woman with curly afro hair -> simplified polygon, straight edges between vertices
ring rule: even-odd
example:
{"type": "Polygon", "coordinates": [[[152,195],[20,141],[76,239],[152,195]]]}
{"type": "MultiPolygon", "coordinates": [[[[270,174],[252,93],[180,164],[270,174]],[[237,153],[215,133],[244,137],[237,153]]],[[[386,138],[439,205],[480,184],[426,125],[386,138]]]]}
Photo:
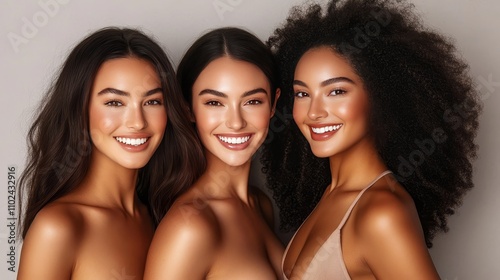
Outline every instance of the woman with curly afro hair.
{"type": "Polygon", "coordinates": [[[331,1],[325,9],[314,3],[305,8],[295,7],[284,25],[276,30],[268,42],[277,57],[282,76],[282,92],[271,127],[270,138],[265,145],[262,161],[269,186],[280,210],[282,225],[286,230],[295,229],[302,223],[289,244],[283,259],[284,279],[440,279],[427,249],[436,233],[447,230],[447,219],[460,204],[463,196],[472,186],[472,161],[476,156],[475,138],[481,109],[478,95],[468,74],[468,65],[461,59],[449,39],[425,27],[413,10],[413,5],[404,1],[364,0],[331,1]]]}

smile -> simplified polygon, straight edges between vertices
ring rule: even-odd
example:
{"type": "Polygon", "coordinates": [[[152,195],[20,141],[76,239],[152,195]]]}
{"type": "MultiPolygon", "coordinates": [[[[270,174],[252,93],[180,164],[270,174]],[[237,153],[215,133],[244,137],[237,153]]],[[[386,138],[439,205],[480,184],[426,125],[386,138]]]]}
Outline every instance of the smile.
{"type": "Polygon", "coordinates": [[[250,136],[238,137],[237,137],[218,136],[217,136],[221,141],[230,144],[242,144],[247,142],[250,138],[250,136]]]}
{"type": "Polygon", "coordinates": [[[148,138],[131,138],[119,137],[115,137],[115,139],[119,142],[127,145],[138,146],[145,144],[147,142],[148,138]]]}
{"type": "Polygon", "coordinates": [[[338,124],[338,125],[329,126],[321,127],[311,127],[311,129],[314,133],[319,134],[323,134],[329,132],[336,131],[342,127],[343,126],[342,124],[338,124]]]}

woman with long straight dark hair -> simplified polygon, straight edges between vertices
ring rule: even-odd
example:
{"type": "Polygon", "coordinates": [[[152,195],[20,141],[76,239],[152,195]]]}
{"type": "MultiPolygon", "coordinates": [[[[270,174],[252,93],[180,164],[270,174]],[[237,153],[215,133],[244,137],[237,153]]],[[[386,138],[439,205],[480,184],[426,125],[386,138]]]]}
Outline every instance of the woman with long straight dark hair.
{"type": "MultiPolygon", "coordinates": [[[[42,101],[38,114],[29,132],[29,151],[28,164],[20,183],[20,203],[26,202],[21,220],[21,234],[24,240],[19,269],[18,279],[114,279],[122,276],[142,278],[147,251],[153,234],[156,219],[164,214],[151,209],[153,220],[145,201],[152,186],[161,186],[165,190],[190,186],[203,169],[203,154],[195,133],[191,126],[173,70],[168,58],[160,46],[142,32],[132,29],[106,28],[90,34],[71,51],[54,83],[42,101]]],[[[149,195],[158,197],[163,194],[155,192],[149,195]]]]}
{"type": "Polygon", "coordinates": [[[175,201],[159,225],[148,254],[145,279],[280,279],[280,263],[283,247],[265,221],[265,213],[262,201],[247,187],[252,157],[266,138],[270,119],[273,114],[275,101],[278,97],[276,70],[271,52],[258,38],[246,31],[235,28],[221,28],[209,32],[197,40],[183,57],[177,73],[185,99],[189,103],[198,134],[204,147],[207,169],[194,185],[184,191],[175,201]]]}

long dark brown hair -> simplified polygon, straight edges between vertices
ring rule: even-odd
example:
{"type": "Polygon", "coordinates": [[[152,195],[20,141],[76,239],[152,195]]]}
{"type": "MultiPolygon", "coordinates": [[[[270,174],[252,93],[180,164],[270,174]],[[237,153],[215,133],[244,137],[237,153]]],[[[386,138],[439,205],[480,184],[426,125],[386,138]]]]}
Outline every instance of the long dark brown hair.
{"type": "Polygon", "coordinates": [[[159,222],[165,213],[158,204],[162,197],[169,196],[169,192],[191,185],[204,169],[205,164],[202,149],[193,127],[189,121],[188,112],[175,77],[175,73],[167,56],[161,47],[152,39],[139,30],[109,27],[97,31],[82,40],[71,52],[61,68],[60,73],[42,100],[36,117],[28,133],[28,153],[27,166],[20,179],[19,202],[22,210],[20,214],[20,234],[24,238],[37,213],[46,205],[67,194],[80,184],[89,168],[92,145],[89,134],[88,113],[90,90],[99,67],[108,60],[117,58],[134,57],[150,62],[155,68],[160,79],[168,118],[167,127],[162,141],[147,165],[139,170],[137,189],[142,200],[149,203],[149,208],[155,222],[159,222]],[[163,186],[160,188],[151,188],[151,186],[163,186]],[[26,198],[26,205],[24,210],[23,203],[26,198]]]}

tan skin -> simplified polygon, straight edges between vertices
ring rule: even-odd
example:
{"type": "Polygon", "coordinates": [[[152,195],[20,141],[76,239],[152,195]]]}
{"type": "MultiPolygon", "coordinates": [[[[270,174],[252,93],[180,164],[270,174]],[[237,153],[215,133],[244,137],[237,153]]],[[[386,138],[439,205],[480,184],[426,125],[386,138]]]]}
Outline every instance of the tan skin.
{"type": "Polygon", "coordinates": [[[152,65],[145,61],[134,58],[122,58],[105,61],[97,73],[91,93],[89,108],[89,127],[93,144],[90,167],[82,183],[71,192],[46,206],[38,214],[29,229],[23,244],[18,279],[75,279],[142,279],[147,251],[154,232],[153,224],[146,207],[138,199],[135,188],[138,170],[148,162],[161,141],[166,126],[167,118],[158,77],[152,65]],[[116,137],[134,139],[147,138],[146,143],[136,146],[119,143],[116,137]]]}
{"type": "MultiPolygon", "coordinates": [[[[302,279],[311,259],[336,228],[356,196],[387,168],[376,152],[373,139],[368,132],[367,113],[369,109],[368,97],[361,79],[346,60],[327,47],[319,47],[307,51],[298,62],[294,77],[294,87],[295,97],[293,115],[296,123],[308,141],[314,154],[319,157],[329,157],[332,182],[326,189],[317,206],[295,235],[284,259],[283,270],[288,279],[302,279]],[[316,133],[311,129],[341,125],[335,133],[316,133]]],[[[389,174],[377,181],[359,200],[341,231],[342,256],[350,278],[358,280],[387,279],[426,280],[439,278],[425,244],[423,233],[415,206],[410,196],[396,180],[389,174]]]]}
{"type": "Polygon", "coordinates": [[[158,227],[149,252],[144,279],[259,279],[280,279],[280,270],[283,247],[266,223],[256,196],[249,193],[248,180],[252,156],[264,141],[273,109],[270,100],[270,84],[261,70],[252,64],[223,56],[211,62],[200,74],[193,86],[193,112],[198,132],[204,146],[207,163],[207,170],[191,188],[177,199],[158,227]],[[238,144],[230,144],[223,142],[238,138],[244,139],[238,144]]]}

